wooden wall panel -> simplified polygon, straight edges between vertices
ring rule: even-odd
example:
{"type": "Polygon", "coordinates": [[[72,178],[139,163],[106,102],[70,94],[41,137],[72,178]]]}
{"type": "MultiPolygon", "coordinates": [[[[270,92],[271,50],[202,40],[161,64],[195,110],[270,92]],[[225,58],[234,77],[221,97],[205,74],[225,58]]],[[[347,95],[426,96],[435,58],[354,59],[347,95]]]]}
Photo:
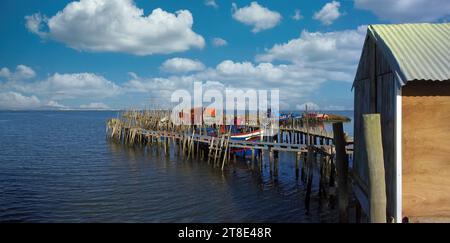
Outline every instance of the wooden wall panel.
{"type": "Polygon", "coordinates": [[[364,80],[369,78],[369,74],[368,67],[369,69],[368,61],[369,51],[370,51],[368,47],[368,40],[367,42],[368,37],[366,37],[366,41],[365,41],[361,55],[360,61],[359,62],[357,72],[356,70],[355,80],[358,81],[364,80]]]}
{"type": "Polygon", "coordinates": [[[378,93],[377,91],[378,100],[377,98],[378,103],[377,112],[380,113],[381,121],[382,134],[383,150],[386,176],[385,177],[386,181],[387,207],[388,215],[394,217],[396,205],[396,159],[395,149],[396,145],[395,134],[396,101],[396,81],[392,73],[388,73],[378,77],[377,83],[378,93]]]}
{"type": "Polygon", "coordinates": [[[383,145],[386,175],[387,207],[388,215],[395,216],[396,200],[396,163],[395,144],[396,146],[395,133],[396,101],[396,81],[389,64],[384,57],[383,53],[376,46],[373,40],[369,37],[366,41],[359,69],[357,74],[357,78],[368,77],[359,81],[355,87],[355,95],[354,138],[355,145],[354,164],[354,170],[368,186],[367,155],[365,151],[362,122],[362,115],[372,113],[380,113],[381,119],[383,145]]]}
{"type": "Polygon", "coordinates": [[[367,155],[364,150],[365,146],[364,140],[363,129],[362,115],[370,112],[371,105],[370,104],[370,80],[361,80],[355,88],[354,121],[354,160],[353,167],[354,173],[358,173],[357,174],[368,187],[368,176],[367,159],[367,155]]]}
{"type": "Polygon", "coordinates": [[[402,145],[403,169],[402,173],[403,201],[403,215],[412,218],[419,218],[450,217],[450,82],[412,82],[403,87],[402,108],[402,145]]]}

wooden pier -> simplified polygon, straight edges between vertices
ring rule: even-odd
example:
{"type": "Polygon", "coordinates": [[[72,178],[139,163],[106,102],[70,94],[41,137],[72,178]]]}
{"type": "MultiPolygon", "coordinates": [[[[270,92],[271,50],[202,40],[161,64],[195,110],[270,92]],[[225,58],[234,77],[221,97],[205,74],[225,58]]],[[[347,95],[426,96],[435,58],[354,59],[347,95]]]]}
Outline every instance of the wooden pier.
{"type": "MultiPolygon", "coordinates": [[[[236,162],[236,155],[231,153],[231,149],[242,149],[251,150],[251,157],[247,158],[253,163],[257,163],[260,171],[262,171],[267,162],[272,177],[279,178],[279,152],[291,153],[295,155],[295,176],[304,183],[306,191],[305,205],[308,212],[309,208],[314,171],[319,171],[319,197],[335,203],[337,179],[336,173],[337,163],[335,143],[335,134],[308,127],[295,126],[292,122],[279,127],[273,136],[267,136],[260,140],[255,141],[235,140],[231,139],[231,132],[225,130],[230,128],[225,126],[224,132],[220,135],[218,127],[214,126],[217,131],[218,136],[208,136],[206,132],[207,125],[196,126],[182,125],[175,125],[162,118],[168,115],[166,114],[147,112],[129,112],[118,118],[112,119],[107,122],[106,132],[108,137],[114,141],[131,146],[156,146],[163,149],[166,156],[170,156],[170,152],[174,151],[188,160],[195,158],[208,163],[221,170],[225,170],[232,160],[236,162]],[[263,158],[268,157],[268,161],[263,158]]],[[[353,140],[340,131],[345,156],[341,158],[352,158],[353,152],[353,140]]],[[[249,126],[248,130],[257,129],[249,126]]]]}

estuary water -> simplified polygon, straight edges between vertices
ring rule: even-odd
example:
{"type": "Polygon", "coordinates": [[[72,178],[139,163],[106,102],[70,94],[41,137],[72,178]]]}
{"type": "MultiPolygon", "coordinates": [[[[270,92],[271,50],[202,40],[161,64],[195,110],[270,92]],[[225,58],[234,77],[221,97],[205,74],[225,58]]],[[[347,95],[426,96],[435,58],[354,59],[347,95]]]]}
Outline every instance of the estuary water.
{"type": "MultiPolygon", "coordinates": [[[[110,142],[105,138],[105,123],[108,118],[117,117],[117,112],[107,111],[0,111],[0,222],[336,222],[337,212],[318,203],[318,193],[317,182],[313,188],[311,210],[307,215],[304,206],[305,186],[295,176],[294,154],[280,153],[280,168],[278,180],[271,178],[267,164],[260,173],[256,165],[244,160],[232,164],[223,172],[199,160],[185,161],[173,151],[167,158],[162,151],[155,148],[132,148],[110,142]]],[[[351,112],[343,113],[350,116],[351,112]]]]}

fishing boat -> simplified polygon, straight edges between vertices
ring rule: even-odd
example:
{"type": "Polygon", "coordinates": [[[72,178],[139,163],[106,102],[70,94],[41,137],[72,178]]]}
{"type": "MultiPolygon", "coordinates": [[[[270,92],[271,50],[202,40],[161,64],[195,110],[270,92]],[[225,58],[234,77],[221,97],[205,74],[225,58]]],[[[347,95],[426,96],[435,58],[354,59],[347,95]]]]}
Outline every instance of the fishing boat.
{"type": "MultiPolygon", "coordinates": [[[[238,130],[232,131],[232,133],[230,137],[231,140],[252,141],[260,141],[262,135],[263,135],[264,131],[260,129],[248,132],[239,132],[238,130]]],[[[250,158],[252,155],[252,149],[246,148],[233,148],[229,151],[239,157],[250,158]]],[[[259,152],[259,150],[255,148],[255,154],[259,152]]]]}
{"type": "Polygon", "coordinates": [[[289,119],[294,117],[292,113],[281,113],[279,117],[279,121],[281,122],[286,121],[290,120],[289,119]]]}
{"type": "Polygon", "coordinates": [[[261,130],[257,130],[249,132],[241,133],[243,132],[237,133],[232,133],[230,139],[237,140],[253,141],[253,138],[260,138],[263,133],[263,131],[261,130]]]}
{"type": "MultiPolygon", "coordinates": [[[[218,130],[214,128],[208,128],[207,130],[208,136],[212,136],[216,137],[218,136],[217,131],[221,134],[227,134],[226,130],[231,131],[230,140],[245,141],[260,141],[261,137],[264,133],[264,131],[259,129],[257,130],[249,131],[245,131],[243,126],[232,126],[231,129],[224,126],[221,126],[218,130]]],[[[239,157],[251,157],[252,155],[252,150],[248,148],[231,148],[230,153],[234,154],[239,157]]],[[[259,152],[256,149],[255,152],[259,152]]]]}

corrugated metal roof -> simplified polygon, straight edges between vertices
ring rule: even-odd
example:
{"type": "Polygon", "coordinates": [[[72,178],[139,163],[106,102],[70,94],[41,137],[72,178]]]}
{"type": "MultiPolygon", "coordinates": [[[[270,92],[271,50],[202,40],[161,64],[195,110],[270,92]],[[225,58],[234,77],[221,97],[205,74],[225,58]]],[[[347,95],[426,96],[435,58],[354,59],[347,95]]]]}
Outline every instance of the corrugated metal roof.
{"type": "Polygon", "coordinates": [[[376,25],[368,26],[368,34],[370,34],[375,38],[377,45],[381,49],[403,83],[404,85],[407,81],[422,80],[430,80],[437,81],[450,80],[450,23],[436,24],[423,23],[423,24],[376,25]]]}

